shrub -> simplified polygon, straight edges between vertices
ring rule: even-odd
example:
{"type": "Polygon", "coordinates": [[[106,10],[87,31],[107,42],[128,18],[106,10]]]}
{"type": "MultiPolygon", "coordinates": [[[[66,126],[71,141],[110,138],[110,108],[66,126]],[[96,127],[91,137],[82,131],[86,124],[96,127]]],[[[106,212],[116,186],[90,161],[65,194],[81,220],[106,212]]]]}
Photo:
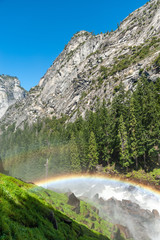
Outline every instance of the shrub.
{"type": "Polygon", "coordinates": [[[158,67],[160,67],[160,53],[159,55],[154,61],[154,65],[158,67]]]}

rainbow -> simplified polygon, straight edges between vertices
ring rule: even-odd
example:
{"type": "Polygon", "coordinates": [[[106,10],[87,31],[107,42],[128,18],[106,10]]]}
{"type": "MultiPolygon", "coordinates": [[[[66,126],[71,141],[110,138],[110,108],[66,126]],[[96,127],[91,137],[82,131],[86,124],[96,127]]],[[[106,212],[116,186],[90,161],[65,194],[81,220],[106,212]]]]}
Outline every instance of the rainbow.
{"type": "Polygon", "coordinates": [[[154,195],[160,199],[160,190],[158,190],[150,186],[148,186],[144,184],[137,183],[134,181],[127,179],[123,179],[119,177],[115,177],[103,175],[99,175],[93,174],[95,175],[83,174],[85,175],[70,174],[72,175],[67,175],[57,176],[47,179],[36,182],[35,183],[36,185],[44,187],[47,186],[57,184],[64,184],[64,188],[65,187],[65,183],[80,181],[84,182],[83,183],[88,180],[96,180],[103,181],[105,180],[112,183],[117,184],[115,183],[120,184],[128,186],[129,185],[135,186],[138,189],[147,191],[149,193],[154,195]]]}

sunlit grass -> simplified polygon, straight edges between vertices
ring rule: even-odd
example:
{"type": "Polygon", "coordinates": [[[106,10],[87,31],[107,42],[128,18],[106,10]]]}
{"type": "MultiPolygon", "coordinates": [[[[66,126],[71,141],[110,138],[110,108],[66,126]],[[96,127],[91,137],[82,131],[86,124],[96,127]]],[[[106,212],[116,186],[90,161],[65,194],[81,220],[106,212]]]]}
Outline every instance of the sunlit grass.
{"type": "MultiPolygon", "coordinates": [[[[79,225],[77,222],[72,219],[72,225],[67,224],[64,220],[69,219],[66,215],[59,211],[54,208],[52,203],[49,203],[49,201],[45,201],[43,191],[41,196],[36,194],[37,189],[35,185],[31,184],[27,184],[17,179],[0,174],[0,235],[0,240],[10,240],[14,239],[19,240],[25,239],[36,240],[41,240],[50,239],[55,240],[78,239],[83,240],[102,239],[107,240],[108,238],[96,232],[93,232],[83,225],[79,225]],[[58,226],[57,231],[54,227],[50,219],[50,213],[53,212],[58,226]],[[33,193],[33,188],[35,190],[33,193]]],[[[59,197],[55,193],[55,197],[59,197]]],[[[41,189],[37,190],[41,192],[41,189]]],[[[60,206],[60,200],[58,200],[60,206]]]]}

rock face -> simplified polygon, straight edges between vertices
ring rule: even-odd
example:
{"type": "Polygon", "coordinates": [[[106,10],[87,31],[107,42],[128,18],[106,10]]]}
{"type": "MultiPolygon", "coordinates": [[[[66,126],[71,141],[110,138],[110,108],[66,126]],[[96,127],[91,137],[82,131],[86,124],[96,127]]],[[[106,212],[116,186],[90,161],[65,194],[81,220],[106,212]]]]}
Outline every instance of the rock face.
{"type": "Polygon", "coordinates": [[[76,119],[78,109],[83,117],[87,109],[95,109],[97,101],[105,99],[108,102],[112,100],[117,91],[118,85],[122,82],[124,83],[126,90],[132,90],[134,84],[140,76],[142,72],[146,75],[149,80],[155,81],[160,76],[159,69],[154,66],[154,61],[158,56],[160,51],[158,46],[160,42],[160,0],[152,0],[129,15],[120,25],[116,31],[110,33],[100,34],[95,36],[88,32],[84,31],[79,32],[74,35],[61,54],[57,58],[42,78],[37,86],[31,89],[27,97],[17,105],[12,106],[1,120],[1,123],[6,124],[16,123],[16,127],[21,127],[26,120],[30,125],[39,118],[56,116],[58,118],[65,114],[70,117],[70,122],[76,119]]]}
{"type": "Polygon", "coordinates": [[[114,225],[117,227],[117,230],[114,234],[113,232],[113,237],[110,238],[113,239],[117,239],[115,240],[120,239],[121,239],[121,233],[124,237],[125,235],[125,239],[131,239],[132,237],[132,236],[129,231],[128,228],[123,226],[119,224],[114,225]]]}
{"type": "Polygon", "coordinates": [[[26,91],[22,88],[20,86],[20,81],[15,77],[13,77],[5,75],[0,75],[0,118],[4,115],[8,108],[16,102],[20,100],[25,98],[26,94],[26,91]]]}
{"type": "Polygon", "coordinates": [[[10,173],[4,169],[3,164],[1,157],[0,158],[0,173],[2,173],[8,175],[10,173]]]}
{"type": "Polygon", "coordinates": [[[158,227],[160,223],[160,219],[158,211],[154,210],[152,212],[148,210],[142,209],[139,205],[128,200],[124,200],[120,201],[114,198],[111,198],[107,200],[106,201],[101,198],[100,198],[95,197],[96,201],[100,206],[100,215],[101,215],[108,218],[115,224],[116,224],[120,231],[124,233],[128,238],[132,238],[136,240],[152,240],[159,239],[160,235],[159,227],[158,227]]]}
{"type": "Polygon", "coordinates": [[[54,211],[50,211],[49,214],[48,218],[49,220],[53,225],[53,226],[57,231],[58,227],[57,222],[53,212],[54,211]]]}
{"type": "Polygon", "coordinates": [[[74,207],[72,210],[76,212],[78,215],[80,212],[80,200],[73,194],[75,193],[71,193],[68,198],[68,204],[74,207]]]}

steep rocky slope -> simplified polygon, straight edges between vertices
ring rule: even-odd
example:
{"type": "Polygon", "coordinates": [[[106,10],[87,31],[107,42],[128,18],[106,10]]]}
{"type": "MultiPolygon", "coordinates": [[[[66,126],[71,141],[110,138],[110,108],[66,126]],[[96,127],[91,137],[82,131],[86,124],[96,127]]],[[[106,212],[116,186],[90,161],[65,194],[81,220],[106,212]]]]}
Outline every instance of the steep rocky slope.
{"type": "Polygon", "coordinates": [[[0,118],[4,115],[7,110],[9,106],[13,105],[15,102],[24,98],[25,98],[26,94],[26,92],[20,85],[20,81],[15,77],[13,77],[5,75],[0,75],[0,118]]]}
{"type": "Polygon", "coordinates": [[[112,100],[118,89],[119,84],[123,82],[127,91],[133,88],[133,83],[136,83],[142,72],[146,75],[148,79],[155,81],[160,76],[159,69],[155,66],[154,61],[159,55],[160,51],[160,0],[152,0],[129,15],[120,25],[116,31],[108,33],[100,34],[95,36],[88,32],[84,31],[79,32],[74,35],[61,54],[57,58],[52,65],[41,79],[38,85],[30,90],[28,97],[18,104],[12,106],[1,120],[1,124],[8,125],[16,121],[16,126],[23,126],[23,122],[27,120],[31,124],[37,120],[37,118],[48,117],[54,116],[59,117],[64,114],[68,115],[73,122],[76,117],[78,108],[83,117],[87,109],[94,109],[98,100],[102,101],[104,99],[108,102],[112,100]]]}
{"type": "Polygon", "coordinates": [[[100,205],[100,213],[104,218],[105,220],[105,214],[109,218],[111,222],[113,222],[117,224],[120,224],[126,227],[126,237],[128,234],[128,237],[132,238],[135,240],[144,240],[159,239],[160,234],[159,229],[158,227],[160,223],[160,219],[158,211],[154,209],[151,211],[144,209],[141,208],[138,204],[131,201],[122,199],[122,201],[120,201],[114,198],[111,198],[106,201],[105,201],[101,198],[100,198],[96,200],[100,205]]]}

